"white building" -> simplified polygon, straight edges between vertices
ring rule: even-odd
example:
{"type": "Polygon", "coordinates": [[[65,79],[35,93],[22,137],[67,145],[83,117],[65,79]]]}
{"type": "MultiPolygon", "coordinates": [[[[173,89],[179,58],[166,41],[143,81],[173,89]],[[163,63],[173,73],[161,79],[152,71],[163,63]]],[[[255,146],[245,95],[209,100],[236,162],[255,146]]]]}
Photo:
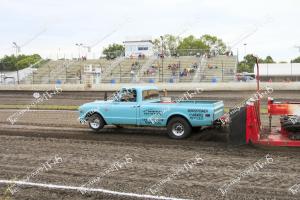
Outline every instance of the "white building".
{"type": "MultiPolygon", "coordinates": [[[[263,81],[270,81],[268,80],[277,81],[300,81],[300,63],[263,63],[259,64],[259,69],[260,79],[263,81]]],[[[256,65],[254,65],[254,73],[256,77],[257,73],[256,65]]]]}
{"type": "Polygon", "coordinates": [[[139,55],[143,56],[143,55],[148,57],[153,55],[154,54],[153,49],[153,44],[151,40],[141,40],[137,41],[124,41],[125,51],[125,57],[138,57],[139,55]]]}

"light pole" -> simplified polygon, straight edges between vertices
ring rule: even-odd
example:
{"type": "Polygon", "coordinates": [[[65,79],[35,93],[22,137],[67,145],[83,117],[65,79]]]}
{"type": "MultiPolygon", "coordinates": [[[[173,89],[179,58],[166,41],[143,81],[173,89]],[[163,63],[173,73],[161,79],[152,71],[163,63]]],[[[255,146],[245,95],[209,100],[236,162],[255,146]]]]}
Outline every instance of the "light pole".
{"type": "Polygon", "coordinates": [[[86,59],[88,55],[90,52],[91,54],[91,49],[92,47],[91,46],[83,45],[82,47],[87,49],[87,53],[85,55],[86,59]]]}
{"type": "Polygon", "coordinates": [[[246,57],[246,51],[247,43],[242,44],[244,45],[244,53],[246,57]]]}
{"type": "MultiPolygon", "coordinates": [[[[16,44],[18,43],[14,42],[13,41],[13,46],[16,50],[16,52],[15,56],[17,57],[20,51],[21,51],[21,47],[16,44]]],[[[19,85],[19,70],[17,66],[16,65],[17,71],[17,82],[19,85]]]]}
{"type": "Polygon", "coordinates": [[[77,43],[74,45],[78,46],[78,51],[79,55],[78,60],[80,60],[81,56],[81,47],[84,45],[81,43],[77,43]]]}
{"type": "Polygon", "coordinates": [[[60,48],[58,48],[57,56],[57,60],[61,59],[60,58],[60,48]]]}
{"type": "Polygon", "coordinates": [[[245,61],[246,53],[246,49],[247,43],[242,44],[244,45],[244,69],[245,71],[246,63],[246,59],[245,61]]]}
{"type": "Polygon", "coordinates": [[[16,44],[18,43],[14,42],[13,41],[13,46],[16,50],[15,56],[17,57],[20,51],[21,51],[21,47],[16,44]]]}

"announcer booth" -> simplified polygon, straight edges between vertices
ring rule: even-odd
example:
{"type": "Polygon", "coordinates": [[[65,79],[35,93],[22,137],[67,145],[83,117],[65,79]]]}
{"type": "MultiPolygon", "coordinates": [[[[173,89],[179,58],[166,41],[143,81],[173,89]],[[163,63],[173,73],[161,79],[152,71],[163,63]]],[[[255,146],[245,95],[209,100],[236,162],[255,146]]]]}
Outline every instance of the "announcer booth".
{"type": "Polygon", "coordinates": [[[140,40],[136,41],[132,40],[127,40],[129,41],[124,41],[125,51],[125,57],[134,57],[145,56],[149,57],[153,55],[153,44],[151,40],[140,40]]]}

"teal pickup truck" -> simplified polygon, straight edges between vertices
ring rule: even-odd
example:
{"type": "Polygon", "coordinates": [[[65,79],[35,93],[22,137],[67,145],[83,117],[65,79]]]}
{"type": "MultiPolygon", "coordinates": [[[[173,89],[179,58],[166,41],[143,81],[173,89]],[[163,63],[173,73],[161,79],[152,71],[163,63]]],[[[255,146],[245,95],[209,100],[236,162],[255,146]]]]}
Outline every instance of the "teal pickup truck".
{"type": "Polygon", "coordinates": [[[106,101],[97,101],[84,104],[79,107],[79,119],[81,123],[88,123],[91,129],[95,131],[98,131],[106,125],[111,125],[122,126],[126,125],[156,127],[167,127],[168,134],[171,138],[178,139],[186,138],[191,133],[193,129],[199,129],[204,126],[213,126],[218,119],[224,114],[224,105],[222,101],[208,100],[190,100],[187,98],[175,101],[168,97],[161,97],[158,88],[153,86],[138,86],[134,87],[125,87],[123,88],[106,101]]]}

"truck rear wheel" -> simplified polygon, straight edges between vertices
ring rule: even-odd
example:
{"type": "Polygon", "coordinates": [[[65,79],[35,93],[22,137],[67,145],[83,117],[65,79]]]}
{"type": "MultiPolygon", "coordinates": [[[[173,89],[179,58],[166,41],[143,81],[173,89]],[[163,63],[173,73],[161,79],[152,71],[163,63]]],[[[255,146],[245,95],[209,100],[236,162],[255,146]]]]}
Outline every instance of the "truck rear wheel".
{"type": "Polygon", "coordinates": [[[168,122],[167,127],[169,137],[173,138],[174,139],[181,139],[185,138],[189,136],[192,130],[192,129],[190,125],[187,121],[187,120],[181,117],[174,117],[168,122]]]}
{"type": "Polygon", "coordinates": [[[88,123],[91,129],[95,131],[98,131],[104,127],[105,123],[105,122],[102,117],[98,114],[94,113],[96,114],[94,114],[88,118],[88,123]]]}

